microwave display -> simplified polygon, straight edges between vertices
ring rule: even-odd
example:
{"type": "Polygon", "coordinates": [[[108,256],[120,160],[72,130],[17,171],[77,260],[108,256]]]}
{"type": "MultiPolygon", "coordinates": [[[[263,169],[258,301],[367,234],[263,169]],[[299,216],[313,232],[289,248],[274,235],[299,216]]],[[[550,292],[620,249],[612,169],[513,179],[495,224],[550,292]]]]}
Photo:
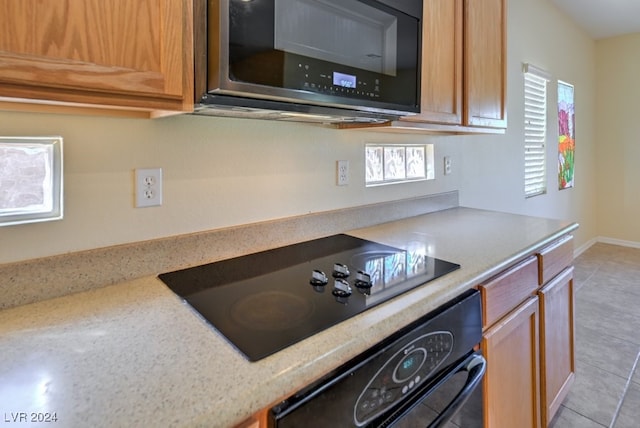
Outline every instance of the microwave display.
{"type": "Polygon", "coordinates": [[[277,95],[286,97],[295,92],[295,96],[337,105],[369,105],[375,108],[417,113],[419,102],[419,80],[421,20],[421,5],[418,13],[399,10],[397,4],[422,3],[421,0],[400,2],[392,0],[230,0],[228,14],[228,66],[226,78],[234,84],[263,87],[267,96],[278,90],[277,95]]]}
{"type": "Polygon", "coordinates": [[[335,72],[333,74],[333,84],[336,86],[348,88],[356,88],[356,80],[357,82],[356,76],[335,72]]]}

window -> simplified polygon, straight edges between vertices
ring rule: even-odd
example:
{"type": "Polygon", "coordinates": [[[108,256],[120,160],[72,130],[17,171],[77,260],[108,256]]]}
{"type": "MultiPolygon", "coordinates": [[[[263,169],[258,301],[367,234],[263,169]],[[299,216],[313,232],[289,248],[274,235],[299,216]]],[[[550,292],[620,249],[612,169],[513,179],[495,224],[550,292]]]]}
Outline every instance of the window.
{"type": "Polygon", "coordinates": [[[380,144],[365,144],[365,183],[366,187],[414,181],[434,180],[434,151],[433,144],[414,145],[380,144]]]}
{"type": "Polygon", "coordinates": [[[546,193],[546,158],[545,151],[546,143],[547,93],[547,83],[549,79],[548,73],[529,64],[524,64],[524,106],[525,110],[524,119],[525,164],[524,173],[524,185],[525,197],[530,197],[546,193]]]}
{"type": "Polygon", "coordinates": [[[0,226],[63,219],[63,204],[62,198],[63,186],[62,147],[63,141],[61,137],[0,137],[0,226]]]}

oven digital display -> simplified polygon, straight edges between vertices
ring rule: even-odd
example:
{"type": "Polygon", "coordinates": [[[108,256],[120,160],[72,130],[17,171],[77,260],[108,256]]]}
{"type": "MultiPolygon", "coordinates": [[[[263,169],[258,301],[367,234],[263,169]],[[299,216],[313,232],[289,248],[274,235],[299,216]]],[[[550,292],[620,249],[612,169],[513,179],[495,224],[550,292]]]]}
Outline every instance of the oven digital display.
{"type": "Polygon", "coordinates": [[[346,88],[356,88],[356,76],[337,72],[333,72],[333,83],[334,85],[346,88]]]}
{"type": "Polygon", "coordinates": [[[394,380],[399,382],[403,382],[410,378],[417,371],[421,368],[423,363],[425,359],[426,353],[424,350],[420,348],[413,352],[412,352],[403,359],[397,367],[394,376],[394,380]]]}

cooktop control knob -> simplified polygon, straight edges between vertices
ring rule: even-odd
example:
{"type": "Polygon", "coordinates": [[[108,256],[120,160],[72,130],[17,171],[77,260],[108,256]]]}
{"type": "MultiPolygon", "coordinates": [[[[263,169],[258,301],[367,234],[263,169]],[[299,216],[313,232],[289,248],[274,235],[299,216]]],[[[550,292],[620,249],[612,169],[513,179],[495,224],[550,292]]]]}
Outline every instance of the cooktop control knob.
{"type": "Polygon", "coordinates": [[[310,284],[314,286],[323,286],[328,284],[328,279],[325,273],[319,270],[312,270],[312,275],[310,280],[310,284]]]}
{"type": "Polygon", "coordinates": [[[352,290],[349,284],[346,280],[340,278],[336,278],[334,283],[334,287],[332,291],[332,295],[339,297],[347,297],[352,294],[352,290]]]}
{"type": "Polygon", "coordinates": [[[356,287],[361,288],[370,288],[372,287],[371,278],[369,274],[361,270],[358,270],[356,274],[355,285],[356,287]]]}
{"type": "Polygon", "coordinates": [[[333,270],[333,274],[334,278],[347,278],[350,274],[349,270],[347,266],[341,263],[335,263],[334,266],[333,270]]]}

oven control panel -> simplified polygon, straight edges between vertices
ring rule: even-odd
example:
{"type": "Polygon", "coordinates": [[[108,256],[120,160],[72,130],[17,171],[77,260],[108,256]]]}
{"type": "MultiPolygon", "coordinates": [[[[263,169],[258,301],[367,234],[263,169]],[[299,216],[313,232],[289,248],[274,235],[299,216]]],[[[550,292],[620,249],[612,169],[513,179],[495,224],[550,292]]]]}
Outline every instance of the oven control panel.
{"type": "Polygon", "coordinates": [[[386,411],[430,377],[447,358],[451,353],[454,342],[452,333],[448,331],[435,331],[421,336],[406,344],[392,355],[373,376],[359,396],[354,409],[354,419],[358,426],[364,425],[386,411]]]}

